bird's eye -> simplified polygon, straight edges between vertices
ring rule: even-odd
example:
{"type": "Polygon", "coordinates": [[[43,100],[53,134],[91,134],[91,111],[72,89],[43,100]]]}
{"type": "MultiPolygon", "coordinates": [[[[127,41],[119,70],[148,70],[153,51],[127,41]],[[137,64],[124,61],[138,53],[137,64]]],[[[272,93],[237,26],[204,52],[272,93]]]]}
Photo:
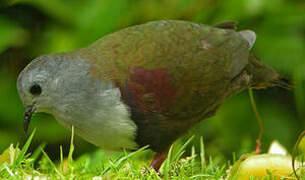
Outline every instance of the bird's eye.
{"type": "Polygon", "coordinates": [[[33,95],[40,95],[42,91],[41,87],[39,86],[41,85],[35,84],[30,88],[30,93],[33,95]]]}

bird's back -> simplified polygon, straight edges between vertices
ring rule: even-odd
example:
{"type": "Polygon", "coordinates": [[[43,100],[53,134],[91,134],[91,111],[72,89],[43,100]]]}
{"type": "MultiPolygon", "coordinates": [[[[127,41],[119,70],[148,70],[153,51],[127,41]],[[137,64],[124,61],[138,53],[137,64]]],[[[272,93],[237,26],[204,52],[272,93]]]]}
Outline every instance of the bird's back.
{"type": "Polygon", "coordinates": [[[162,151],[169,143],[163,143],[172,141],[198,121],[211,115],[223,101],[227,97],[247,87],[247,82],[239,82],[244,80],[241,76],[248,63],[249,51],[249,43],[236,30],[217,28],[205,25],[181,21],[156,21],[141,25],[133,26],[105,36],[87,48],[80,51],[81,55],[93,63],[92,75],[104,81],[112,81],[120,88],[123,100],[131,109],[133,119],[140,128],[137,137],[141,145],[150,144],[155,151],[162,151]],[[167,142],[163,138],[168,138],[167,142]],[[159,145],[155,147],[154,143],[159,145]]]}

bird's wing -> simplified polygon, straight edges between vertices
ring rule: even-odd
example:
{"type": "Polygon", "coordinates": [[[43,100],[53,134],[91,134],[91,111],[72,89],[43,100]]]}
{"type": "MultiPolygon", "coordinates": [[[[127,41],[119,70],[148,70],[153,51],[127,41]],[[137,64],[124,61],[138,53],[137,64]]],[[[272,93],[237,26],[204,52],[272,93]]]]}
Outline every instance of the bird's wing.
{"type": "Polygon", "coordinates": [[[248,43],[240,34],[233,30],[217,28],[205,25],[181,21],[157,21],[141,25],[130,27],[106,36],[99,40],[90,47],[87,53],[90,60],[95,65],[92,69],[93,74],[104,80],[115,81],[120,88],[124,97],[128,103],[143,111],[174,114],[178,112],[185,117],[198,114],[223,98],[223,94],[231,80],[242,71],[243,68],[247,65],[249,52],[248,43]]]}
{"type": "Polygon", "coordinates": [[[136,123],[138,128],[136,140],[138,144],[143,145],[150,144],[151,148],[158,152],[164,151],[171,142],[197,122],[213,114],[225,97],[234,93],[230,87],[231,82],[244,68],[248,62],[249,51],[248,42],[238,33],[231,29],[224,29],[182,21],[157,21],[124,29],[106,36],[99,40],[83,52],[83,56],[92,62],[92,75],[103,81],[111,81],[120,89],[123,101],[129,107],[131,114],[131,119],[136,123]]]}

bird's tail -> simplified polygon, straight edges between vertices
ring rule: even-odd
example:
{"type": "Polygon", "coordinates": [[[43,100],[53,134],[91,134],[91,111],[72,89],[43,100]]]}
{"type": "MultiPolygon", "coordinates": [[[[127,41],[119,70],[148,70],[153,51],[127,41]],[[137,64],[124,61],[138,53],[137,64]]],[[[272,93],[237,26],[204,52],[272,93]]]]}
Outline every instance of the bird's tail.
{"type": "Polygon", "coordinates": [[[281,78],[276,79],[271,82],[274,86],[280,87],[287,90],[292,90],[293,88],[293,84],[289,81],[291,80],[289,80],[284,77],[279,77],[281,78]]]}
{"type": "Polygon", "coordinates": [[[250,63],[249,64],[247,68],[248,73],[252,75],[251,82],[251,87],[259,89],[262,88],[266,88],[275,86],[290,90],[293,88],[293,84],[287,79],[282,76],[273,69],[270,67],[264,64],[259,60],[252,54],[251,54],[249,58],[250,63]]]}

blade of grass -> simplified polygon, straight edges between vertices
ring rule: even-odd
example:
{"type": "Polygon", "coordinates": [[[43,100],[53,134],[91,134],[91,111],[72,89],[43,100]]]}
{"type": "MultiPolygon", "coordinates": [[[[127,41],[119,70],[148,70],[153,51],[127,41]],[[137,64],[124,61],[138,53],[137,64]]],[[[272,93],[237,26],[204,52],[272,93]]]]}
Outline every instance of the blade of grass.
{"type": "Polygon", "coordinates": [[[112,168],[108,167],[104,169],[101,173],[102,176],[106,173],[112,168]]]}
{"type": "Polygon", "coordinates": [[[42,152],[41,153],[41,149],[44,149],[46,145],[46,143],[44,143],[40,145],[34,152],[31,157],[32,158],[34,162],[38,159],[42,152]]]}
{"type": "Polygon", "coordinates": [[[116,161],[115,164],[116,168],[117,168],[119,169],[125,161],[133,156],[137,155],[138,154],[148,148],[150,146],[145,146],[141,148],[134,152],[132,152],[116,161]]]}
{"type": "Polygon", "coordinates": [[[192,156],[191,164],[192,170],[191,168],[191,173],[194,174],[195,160],[196,154],[194,144],[191,149],[191,158],[192,156]]]}
{"type": "Polygon", "coordinates": [[[152,168],[146,164],[144,164],[144,167],[145,173],[149,173],[151,179],[157,179],[162,180],[162,179],[158,173],[158,172],[154,170],[149,170],[152,168]]]}
{"type": "Polygon", "coordinates": [[[4,166],[4,167],[11,177],[11,178],[15,180],[16,179],[17,179],[13,172],[11,171],[7,165],[6,163],[4,166]]]}
{"type": "Polygon", "coordinates": [[[173,145],[172,145],[169,150],[165,164],[163,174],[164,172],[164,178],[165,180],[169,180],[170,179],[169,176],[170,170],[171,160],[173,145]]]}
{"type": "Polygon", "coordinates": [[[56,166],[49,157],[46,152],[42,149],[41,150],[41,151],[46,159],[52,167],[57,174],[63,179],[64,179],[64,177],[59,171],[56,166]]]}
{"type": "MultiPolygon", "coordinates": [[[[71,129],[72,133],[71,131],[71,136],[70,147],[68,157],[67,170],[70,170],[70,174],[72,178],[74,176],[73,174],[74,170],[73,165],[73,160],[74,144],[74,127],[73,125],[71,129]]],[[[63,172],[65,172],[64,170],[63,172]]]]}
{"type": "Polygon", "coordinates": [[[74,150],[74,126],[72,126],[72,131],[71,136],[70,147],[68,156],[68,160],[69,164],[72,164],[73,160],[73,156],[72,158],[74,150]]]}
{"type": "Polygon", "coordinates": [[[64,164],[62,163],[64,163],[63,158],[63,152],[62,145],[60,145],[60,170],[63,172],[64,171],[63,166],[64,168],[64,164]]]}
{"type": "Polygon", "coordinates": [[[174,156],[172,159],[172,161],[176,161],[179,160],[184,153],[185,151],[185,149],[189,143],[193,140],[195,136],[194,135],[192,136],[180,147],[178,151],[174,156]]]}
{"type": "Polygon", "coordinates": [[[29,147],[34,135],[36,131],[36,129],[34,129],[30,136],[27,140],[25,144],[19,154],[14,162],[13,167],[14,168],[18,166],[22,161],[29,147]]]}
{"type": "Polygon", "coordinates": [[[204,171],[206,167],[205,152],[204,144],[203,139],[203,138],[201,135],[200,140],[200,152],[201,166],[202,171],[204,171]]]}
{"type": "Polygon", "coordinates": [[[101,174],[102,176],[106,173],[111,169],[114,169],[116,171],[121,168],[123,164],[125,161],[133,156],[134,156],[147,149],[150,146],[146,145],[148,146],[145,146],[141,148],[136,151],[130,153],[122,157],[117,159],[113,162],[110,160],[109,159],[110,166],[104,169],[101,174]]]}
{"type": "Polygon", "coordinates": [[[232,153],[233,161],[232,159],[233,163],[231,164],[234,164],[237,160],[236,156],[236,152],[234,152],[232,153]]]}

